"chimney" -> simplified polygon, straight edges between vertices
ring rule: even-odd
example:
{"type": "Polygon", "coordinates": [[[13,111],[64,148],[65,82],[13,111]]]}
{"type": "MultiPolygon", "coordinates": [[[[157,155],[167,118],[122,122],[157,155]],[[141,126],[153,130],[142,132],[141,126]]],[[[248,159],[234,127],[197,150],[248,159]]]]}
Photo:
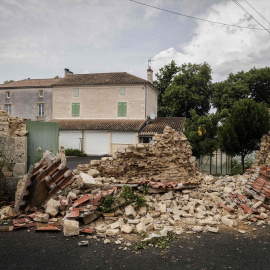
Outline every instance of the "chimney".
{"type": "Polygon", "coordinates": [[[73,75],[73,71],[72,73],[69,69],[66,68],[64,69],[65,73],[65,77],[69,75],[73,75]]]}
{"type": "Polygon", "coordinates": [[[153,71],[150,66],[149,66],[147,70],[147,78],[149,82],[153,84],[153,71]]]}

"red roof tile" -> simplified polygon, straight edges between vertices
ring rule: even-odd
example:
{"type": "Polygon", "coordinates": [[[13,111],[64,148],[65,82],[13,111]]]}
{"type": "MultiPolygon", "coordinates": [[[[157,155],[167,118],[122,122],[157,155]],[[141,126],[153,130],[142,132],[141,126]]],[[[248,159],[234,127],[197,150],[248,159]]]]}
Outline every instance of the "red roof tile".
{"type": "Polygon", "coordinates": [[[134,131],[138,132],[141,129],[145,122],[145,120],[141,120],[117,119],[66,119],[53,119],[52,122],[58,122],[60,130],[104,130],[125,131],[134,131]]]}
{"type": "Polygon", "coordinates": [[[158,133],[159,134],[163,133],[164,128],[167,126],[169,126],[174,129],[178,132],[183,132],[184,127],[185,119],[184,117],[159,117],[157,118],[149,121],[147,125],[143,128],[139,135],[140,136],[153,136],[153,135],[158,133]]]}

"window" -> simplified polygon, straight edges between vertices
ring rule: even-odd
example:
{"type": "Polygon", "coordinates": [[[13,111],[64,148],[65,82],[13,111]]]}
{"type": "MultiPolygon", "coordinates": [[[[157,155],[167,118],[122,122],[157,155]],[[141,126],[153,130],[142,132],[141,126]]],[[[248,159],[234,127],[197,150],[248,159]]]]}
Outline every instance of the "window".
{"type": "Polygon", "coordinates": [[[38,104],[38,116],[40,117],[44,117],[44,104],[38,104]]]}
{"type": "Polygon", "coordinates": [[[120,95],[125,95],[126,93],[126,88],[125,87],[121,87],[120,90],[120,95]]]}
{"type": "Polygon", "coordinates": [[[10,98],[10,91],[6,91],[6,98],[10,98]]]}
{"type": "Polygon", "coordinates": [[[78,97],[79,95],[79,89],[73,89],[73,95],[74,97],[78,97]]]}
{"type": "Polygon", "coordinates": [[[43,97],[44,95],[44,91],[43,90],[39,90],[39,97],[43,97]]]}
{"type": "Polygon", "coordinates": [[[125,102],[118,102],[118,116],[122,117],[125,116],[126,116],[127,112],[127,103],[125,102]]]}
{"type": "Polygon", "coordinates": [[[11,115],[11,104],[5,104],[5,110],[10,117],[11,115]]]}
{"type": "Polygon", "coordinates": [[[80,103],[72,103],[72,115],[73,117],[77,117],[80,116],[80,103]]]}

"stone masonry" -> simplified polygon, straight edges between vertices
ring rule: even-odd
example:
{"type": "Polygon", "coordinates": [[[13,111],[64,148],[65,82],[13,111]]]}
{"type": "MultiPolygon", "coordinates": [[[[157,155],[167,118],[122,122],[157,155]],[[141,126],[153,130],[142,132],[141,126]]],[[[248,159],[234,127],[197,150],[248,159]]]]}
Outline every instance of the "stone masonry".
{"type": "Polygon", "coordinates": [[[92,161],[90,167],[95,168],[99,171],[101,176],[106,177],[114,177],[117,179],[133,179],[135,180],[141,178],[159,180],[163,182],[170,180],[176,183],[190,181],[194,182],[199,181],[201,176],[198,165],[193,159],[191,147],[184,134],[180,134],[173,129],[167,126],[162,134],[155,135],[153,139],[153,143],[132,145],[125,149],[119,148],[113,157],[106,157],[99,161],[96,160],[92,161]]]}
{"type": "Polygon", "coordinates": [[[1,159],[6,165],[2,168],[3,175],[7,178],[18,177],[22,177],[26,173],[27,155],[27,136],[26,124],[25,120],[19,119],[16,117],[9,117],[5,111],[0,111],[0,149],[1,159]]]}
{"type": "Polygon", "coordinates": [[[266,135],[264,135],[261,140],[260,150],[256,151],[256,154],[254,162],[254,166],[269,165],[270,165],[270,134],[266,135]]]}

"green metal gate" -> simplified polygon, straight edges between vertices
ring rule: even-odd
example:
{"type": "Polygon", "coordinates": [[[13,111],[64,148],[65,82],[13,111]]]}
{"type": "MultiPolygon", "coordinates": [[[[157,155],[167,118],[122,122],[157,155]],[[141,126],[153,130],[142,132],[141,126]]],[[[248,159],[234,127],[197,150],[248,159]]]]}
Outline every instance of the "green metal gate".
{"type": "Polygon", "coordinates": [[[27,147],[28,149],[27,166],[28,170],[30,166],[42,158],[42,153],[47,150],[53,152],[55,155],[58,151],[59,145],[59,123],[51,122],[32,121],[28,120],[27,122],[28,140],[27,147]]]}

